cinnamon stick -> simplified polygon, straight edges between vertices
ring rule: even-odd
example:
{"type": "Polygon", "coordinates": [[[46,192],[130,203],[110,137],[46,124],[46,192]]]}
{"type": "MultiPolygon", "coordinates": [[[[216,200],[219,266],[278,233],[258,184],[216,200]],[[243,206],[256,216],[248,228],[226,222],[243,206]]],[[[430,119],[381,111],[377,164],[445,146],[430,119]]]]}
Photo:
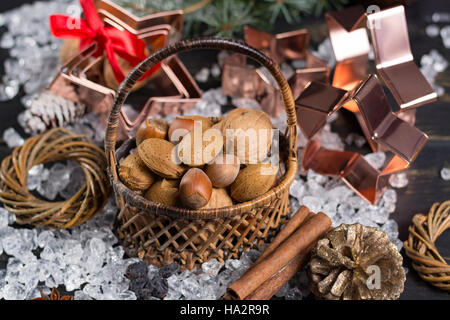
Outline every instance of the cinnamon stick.
{"type": "MultiPolygon", "coordinates": [[[[272,298],[274,294],[280,290],[286,282],[287,282],[299,271],[304,267],[309,259],[310,254],[319,239],[335,228],[329,227],[326,231],[317,238],[307,249],[302,252],[292,261],[285,267],[267,280],[253,292],[246,297],[245,300],[268,300],[272,298]]],[[[310,213],[306,219],[315,214],[310,213]]]]}
{"type": "Polygon", "coordinates": [[[276,236],[270,244],[264,251],[261,255],[254,263],[255,265],[261,261],[276,250],[282,242],[284,242],[295,230],[299,228],[302,223],[304,222],[307,217],[314,215],[314,213],[310,212],[306,206],[301,206],[295,214],[291,218],[276,236]]]}
{"type": "Polygon", "coordinates": [[[274,294],[280,290],[283,285],[287,282],[305,265],[308,260],[310,253],[314,246],[316,241],[305,250],[292,260],[289,264],[279,271],[257,288],[244,299],[247,300],[267,300],[271,299],[274,294]]]}
{"type": "MultiPolygon", "coordinates": [[[[245,300],[268,300],[272,298],[274,294],[280,290],[286,282],[287,282],[299,271],[304,267],[309,259],[312,250],[316,244],[318,240],[329,232],[333,230],[334,228],[330,226],[324,233],[319,236],[317,240],[312,243],[307,249],[302,252],[292,261],[285,267],[266,281],[254,291],[245,298],[245,300]]],[[[309,213],[307,219],[313,215],[313,213],[309,213]]]]}
{"type": "MultiPolygon", "coordinates": [[[[297,257],[308,249],[331,225],[331,221],[326,214],[320,212],[309,219],[308,219],[287,238],[279,245],[277,249],[263,258],[259,263],[255,264],[238,280],[231,285],[227,290],[227,298],[243,300],[248,296],[266,281],[285,267],[297,257]]],[[[295,264],[293,268],[294,271],[295,264]]]]}

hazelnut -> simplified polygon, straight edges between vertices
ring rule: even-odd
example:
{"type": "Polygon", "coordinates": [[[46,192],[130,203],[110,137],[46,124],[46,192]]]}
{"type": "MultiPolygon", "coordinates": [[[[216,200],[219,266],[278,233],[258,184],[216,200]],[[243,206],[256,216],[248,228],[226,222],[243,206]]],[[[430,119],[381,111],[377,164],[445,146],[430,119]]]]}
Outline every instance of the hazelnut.
{"type": "Polygon", "coordinates": [[[118,171],[121,181],[129,188],[134,191],[141,191],[145,190],[150,187],[155,180],[155,177],[140,158],[138,153],[133,153],[129,155],[120,163],[118,171]]]}
{"type": "Polygon", "coordinates": [[[212,190],[212,186],[211,182],[208,177],[201,169],[195,168],[190,168],[186,173],[181,180],[179,188],[179,197],[182,204],[187,207],[193,209],[197,209],[202,207],[207,204],[211,197],[212,190]]]}
{"type": "Polygon", "coordinates": [[[223,188],[228,186],[233,183],[239,172],[240,168],[240,162],[238,158],[234,155],[228,154],[221,154],[214,159],[212,163],[207,165],[205,168],[205,172],[211,180],[213,186],[219,188],[223,188]]]}
{"type": "Polygon", "coordinates": [[[208,118],[200,116],[180,116],[175,118],[175,119],[171,124],[168,131],[168,137],[170,141],[174,143],[178,143],[182,138],[184,136],[193,130],[194,130],[194,125],[197,120],[201,126],[201,130],[203,131],[212,126],[212,122],[208,118]]]}
{"type": "Polygon", "coordinates": [[[136,133],[136,142],[138,146],[142,141],[150,138],[154,138],[165,139],[167,135],[168,125],[166,121],[161,119],[153,119],[149,118],[144,121],[139,127],[136,133]]]}
{"type": "Polygon", "coordinates": [[[156,182],[146,191],[144,196],[146,199],[156,203],[161,203],[170,206],[176,206],[178,202],[178,194],[179,180],[169,180],[163,179],[156,182]]]}

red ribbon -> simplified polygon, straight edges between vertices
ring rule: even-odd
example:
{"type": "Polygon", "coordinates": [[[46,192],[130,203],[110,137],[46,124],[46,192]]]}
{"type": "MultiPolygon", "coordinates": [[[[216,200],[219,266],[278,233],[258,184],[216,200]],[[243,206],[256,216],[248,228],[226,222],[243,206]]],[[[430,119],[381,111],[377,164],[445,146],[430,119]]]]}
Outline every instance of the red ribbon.
{"type": "MultiPolygon", "coordinates": [[[[106,51],[106,56],[111,66],[115,77],[118,83],[121,83],[125,77],[120,67],[116,54],[128,62],[134,67],[139,63],[146,58],[145,50],[146,46],[144,41],[140,39],[135,35],[125,30],[119,30],[113,27],[105,27],[97,12],[96,8],[92,0],[79,0],[86,19],[76,18],[66,15],[50,15],[50,27],[52,34],[56,37],[64,39],[80,39],[80,50],[84,49],[93,43],[97,43],[97,49],[93,56],[96,57],[102,56],[106,51]]],[[[158,64],[148,71],[140,80],[150,75],[158,69],[160,65],[158,64]]]]}

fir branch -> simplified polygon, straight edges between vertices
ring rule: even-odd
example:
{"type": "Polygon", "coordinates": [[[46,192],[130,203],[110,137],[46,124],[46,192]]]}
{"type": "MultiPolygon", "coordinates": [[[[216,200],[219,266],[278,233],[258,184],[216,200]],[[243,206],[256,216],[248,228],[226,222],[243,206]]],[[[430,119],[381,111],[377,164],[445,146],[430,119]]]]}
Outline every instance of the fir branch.
{"type": "Polygon", "coordinates": [[[310,14],[312,10],[314,1],[308,0],[264,0],[264,2],[269,5],[265,9],[271,11],[270,23],[274,24],[276,20],[282,15],[286,21],[290,24],[294,23],[299,21],[299,17],[301,13],[310,14]]]}
{"type": "Polygon", "coordinates": [[[338,0],[334,1],[330,0],[316,0],[315,2],[314,0],[313,11],[315,16],[320,16],[322,12],[342,9],[343,7],[349,3],[349,1],[347,0],[338,0]]]}
{"type": "Polygon", "coordinates": [[[183,9],[184,13],[184,14],[188,14],[196,11],[199,10],[208,4],[212,2],[212,0],[202,0],[198,2],[183,9]]]}
{"type": "Polygon", "coordinates": [[[214,0],[210,6],[205,7],[204,12],[198,16],[198,21],[206,25],[207,27],[203,34],[206,35],[214,35],[224,37],[232,37],[237,33],[241,32],[244,25],[252,25],[257,23],[257,19],[252,13],[254,6],[254,1],[240,1],[218,0],[214,0]]]}
{"type": "Polygon", "coordinates": [[[162,11],[179,10],[186,10],[186,14],[200,9],[204,6],[208,4],[214,0],[111,0],[114,2],[125,8],[131,9],[131,12],[136,13],[141,16],[144,15],[157,13],[162,11]]]}
{"type": "Polygon", "coordinates": [[[185,11],[185,23],[183,32],[185,37],[193,37],[201,35],[211,35],[235,38],[241,36],[243,25],[251,25],[258,28],[267,30],[272,28],[276,20],[283,19],[290,24],[294,23],[299,21],[301,15],[314,15],[319,16],[323,11],[340,9],[349,2],[346,0],[111,0],[128,9],[140,16],[146,14],[150,14],[162,11],[182,9],[185,11]]]}

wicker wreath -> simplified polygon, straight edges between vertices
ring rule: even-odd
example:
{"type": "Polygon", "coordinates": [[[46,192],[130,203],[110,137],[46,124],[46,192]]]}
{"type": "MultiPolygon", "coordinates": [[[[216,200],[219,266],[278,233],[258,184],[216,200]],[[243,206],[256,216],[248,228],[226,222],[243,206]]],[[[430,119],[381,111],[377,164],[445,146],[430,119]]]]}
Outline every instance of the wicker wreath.
{"type": "Polygon", "coordinates": [[[440,204],[436,203],[431,207],[428,215],[416,214],[413,218],[413,224],[409,228],[409,236],[407,241],[405,241],[404,246],[407,256],[411,258],[413,262],[413,268],[418,272],[420,277],[431,284],[439,288],[450,292],[450,266],[440,254],[435,245],[437,238],[450,227],[450,200],[440,204]]]}
{"type": "Polygon", "coordinates": [[[106,163],[104,151],[91,143],[86,136],[76,134],[64,128],[55,128],[41,135],[27,139],[23,146],[14,148],[13,153],[2,160],[0,172],[0,200],[8,211],[14,213],[19,224],[45,225],[49,227],[62,229],[79,225],[96,215],[105,206],[109,192],[109,184],[105,173],[106,163]],[[83,170],[86,182],[73,196],[65,201],[45,201],[34,196],[27,189],[27,173],[34,165],[64,160],[72,160],[77,162],[83,170]]]}

